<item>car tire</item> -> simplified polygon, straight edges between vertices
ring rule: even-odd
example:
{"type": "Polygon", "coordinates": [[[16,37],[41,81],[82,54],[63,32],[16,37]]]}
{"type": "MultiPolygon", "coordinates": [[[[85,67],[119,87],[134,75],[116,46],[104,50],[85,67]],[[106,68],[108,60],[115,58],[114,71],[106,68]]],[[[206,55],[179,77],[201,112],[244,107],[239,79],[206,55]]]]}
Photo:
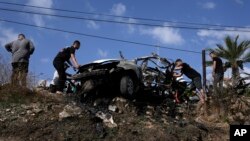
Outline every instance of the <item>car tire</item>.
{"type": "Polygon", "coordinates": [[[120,93],[124,96],[132,97],[134,95],[135,91],[135,83],[132,77],[128,75],[124,75],[126,76],[122,76],[120,80],[120,93]]]}

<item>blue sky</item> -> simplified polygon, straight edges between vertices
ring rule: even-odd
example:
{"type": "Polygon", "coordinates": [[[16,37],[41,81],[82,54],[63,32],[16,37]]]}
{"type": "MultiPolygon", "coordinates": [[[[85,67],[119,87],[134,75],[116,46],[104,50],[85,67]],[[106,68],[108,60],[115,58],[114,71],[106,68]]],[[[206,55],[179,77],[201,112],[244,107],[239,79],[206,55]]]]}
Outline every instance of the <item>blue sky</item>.
{"type": "MultiPolygon", "coordinates": [[[[235,26],[250,26],[249,9],[250,1],[246,0],[166,0],[152,0],[142,1],[128,0],[124,1],[110,0],[101,1],[97,0],[76,0],[72,1],[50,0],[23,0],[22,3],[17,0],[0,0],[0,2],[8,2],[54,8],[115,15],[120,16],[137,17],[153,19],[160,19],[169,21],[198,23],[207,24],[230,25],[235,26]]],[[[175,51],[176,50],[158,49],[140,45],[124,43],[60,32],[14,24],[0,21],[0,53],[9,60],[11,55],[4,48],[4,44],[17,38],[18,33],[24,33],[26,37],[34,42],[36,49],[30,60],[30,71],[37,74],[44,73],[40,79],[52,78],[54,70],[52,63],[53,59],[59,50],[66,46],[71,45],[74,40],[79,39],[82,44],[80,49],[76,53],[79,64],[85,64],[95,60],[107,58],[119,58],[119,51],[122,51],[124,55],[127,59],[131,59],[142,56],[148,55],[152,52],[159,52],[160,55],[174,60],[181,57],[185,62],[189,63],[192,67],[201,72],[201,55],[192,53],[175,51]]],[[[101,36],[130,41],[163,46],[179,49],[184,49],[196,51],[201,51],[202,49],[215,47],[217,43],[222,43],[225,36],[230,35],[233,37],[240,34],[240,40],[250,40],[250,32],[238,32],[198,30],[183,29],[164,27],[150,27],[92,21],[69,19],[28,14],[5,11],[0,10],[0,19],[9,20],[41,26],[94,35],[101,36]]],[[[33,10],[44,13],[86,17],[101,19],[105,17],[99,16],[87,15],[48,10],[30,8],[4,4],[0,3],[0,8],[7,8],[23,10],[33,10]]],[[[127,19],[116,18],[117,21],[142,23],[143,22],[133,18],[127,19]]],[[[165,25],[170,25],[170,23],[164,22],[159,22],[156,24],[165,25]]],[[[250,72],[250,68],[248,64],[245,70],[250,72]]],[[[210,76],[211,69],[208,69],[208,76],[210,76]]],[[[230,30],[235,28],[226,28],[230,30]]]]}

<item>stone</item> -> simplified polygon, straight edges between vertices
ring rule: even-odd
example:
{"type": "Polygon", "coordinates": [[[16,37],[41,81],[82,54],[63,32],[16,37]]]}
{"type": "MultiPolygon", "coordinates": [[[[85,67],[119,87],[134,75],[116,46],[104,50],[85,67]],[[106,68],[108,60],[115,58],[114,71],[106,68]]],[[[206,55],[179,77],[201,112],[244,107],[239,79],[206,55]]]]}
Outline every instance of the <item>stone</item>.
{"type": "Polygon", "coordinates": [[[2,118],[1,117],[0,122],[2,122],[6,121],[6,118],[2,118]]]}
{"type": "Polygon", "coordinates": [[[65,118],[78,116],[82,113],[82,109],[80,107],[73,105],[66,105],[63,110],[63,111],[59,113],[59,121],[60,121],[65,118]]]}
{"type": "Polygon", "coordinates": [[[27,113],[29,115],[31,115],[33,112],[31,110],[27,110],[26,114],[27,113]]]}
{"type": "Polygon", "coordinates": [[[62,119],[70,117],[71,115],[65,111],[63,111],[59,113],[59,121],[63,120],[62,119]]]}
{"type": "Polygon", "coordinates": [[[8,108],[7,110],[6,108],[6,112],[10,112],[12,110],[8,108]]]}
{"type": "Polygon", "coordinates": [[[113,105],[109,105],[108,108],[110,111],[114,112],[118,111],[118,110],[117,106],[113,105]]]}
{"type": "Polygon", "coordinates": [[[21,107],[26,110],[28,110],[32,108],[31,106],[28,106],[24,104],[21,104],[21,107]]]}
{"type": "Polygon", "coordinates": [[[101,111],[99,111],[94,115],[97,117],[101,119],[102,119],[103,122],[107,127],[112,128],[117,127],[117,124],[115,123],[111,114],[107,113],[106,114],[101,111]]]}
{"type": "Polygon", "coordinates": [[[33,112],[37,114],[42,112],[43,110],[39,108],[35,108],[37,109],[33,109],[33,112]]]}
{"type": "Polygon", "coordinates": [[[153,115],[151,111],[146,111],[146,115],[152,116],[153,115]]]}

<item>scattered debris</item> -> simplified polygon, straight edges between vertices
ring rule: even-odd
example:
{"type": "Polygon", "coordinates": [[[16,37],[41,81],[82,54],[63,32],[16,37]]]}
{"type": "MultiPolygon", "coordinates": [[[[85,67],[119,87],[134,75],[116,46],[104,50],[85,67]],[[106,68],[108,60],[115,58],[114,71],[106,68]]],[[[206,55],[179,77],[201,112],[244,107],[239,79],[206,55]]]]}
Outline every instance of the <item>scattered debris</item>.
{"type": "Polygon", "coordinates": [[[71,117],[79,116],[82,112],[82,109],[80,107],[73,105],[66,105],[63,109],[63,111],[59,113],[59,121],[60,121],[66,118],[71,117]]]}
{"type": "Polygon", "coordinates": [[[107,127],[112,128],[117,127],[117,124],[115,123],[111,114],[107,113],[106,114],[101,111],[99,111],[95,114],[96,116],[97,117],[103,120],[103,122],[107,127]]]}

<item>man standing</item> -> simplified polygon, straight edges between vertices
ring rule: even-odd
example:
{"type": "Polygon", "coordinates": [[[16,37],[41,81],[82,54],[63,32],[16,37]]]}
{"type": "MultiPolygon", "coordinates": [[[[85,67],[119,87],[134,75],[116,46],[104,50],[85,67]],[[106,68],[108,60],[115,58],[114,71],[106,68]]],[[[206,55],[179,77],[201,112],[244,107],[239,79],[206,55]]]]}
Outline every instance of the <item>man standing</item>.
{"type": "Polygon", "coordinates": [[[180,70],[181,72],[180,74],[176,74],[176,72],[174,75],[175,77],[179,77],[183,75],[184,74],[189,78],[193,81],[192,82],[197,89],[198,89],[199,93],[198,97],[199,97],[201,103],[203,104],[205,100],[205,95],[202,88],[201,77],[201,76],[197,71],[192,68],[186,63],[184,63],[181,59],[177,59],[175,62],[175,70],[180,70]]]}
{"type": "Polygon", "coordinates": [[[71,61],[72,61],[74,63],[74,67],[78,69],[79,67],[79,65],[75,57],[75,50],[78,50],[80,47],[80,41],[76,40],[72,43],[74,44],[70,47],[65,48],[60,51],[56,56],[53,61],[53,64],[58,73],[59,76],[58,81],[58,85],[56,87],[56,93],[59,94],[63,94],[63,89],[65,84],[66,78],[66,72],[64,63],[66,62],[70,64],[69,65],[73,66],[72,65],[71,61]],[[70,58],[71,60],[70,62],[70,58]]]}
{"type": "Polygon", "coordinates": [[[30,40],[26,39],[24,34],[19,34],[18,37],[18,39],[9,43],[5,45],[5,47],[7,51],[12,53],[12,70],[11,81],[12,85],[20,85],[25,87],[27,86],[27,82],[26,80],[28,72],[29,62],[30,55],[32,55],[35,49],[33,44],[30,40]]]}
{"type": "Polygon", "coordinates": [[[218,57],[217,56],[215,53],[216,52],[211,51],[213,52],[209,52],[211,53],[209,54],[211,58],[213,63],[212,64],[213,71],[212,73],[213,79],[214,77],[213,86],[215,94],[217,94],[217,95],[221,93],[223,89],[223,84],[224,70],[222,60],[218,57]]]}

